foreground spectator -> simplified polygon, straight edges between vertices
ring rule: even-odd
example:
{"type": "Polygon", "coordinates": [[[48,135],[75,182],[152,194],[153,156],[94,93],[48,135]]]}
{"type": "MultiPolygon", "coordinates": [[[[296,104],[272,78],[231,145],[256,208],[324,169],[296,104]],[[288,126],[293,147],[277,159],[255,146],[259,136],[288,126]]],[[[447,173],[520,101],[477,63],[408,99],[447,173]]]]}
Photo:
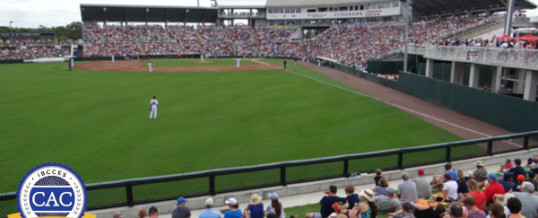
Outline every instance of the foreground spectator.
{"type": "Polygon", "coordinates": [[[457,184],[458,186],[457,193],[461,194],[465,194],[469,192],[468,189],[464,175],[462,170],[458,170],[457,173],[458,178],[457,179],[457,184]]]}
{"type": "Polygon", "coordinates": [[[123,218],[123,216],[121,212],[120,211],[116,211],[115,213],[114,211],[113,218],[123,218]]]}
{"type": "Polygon", "coordinates": [[[483,164],[482,161],[477,161],[474,165],[478,168],[472,173],[471,178],[473,179],[479,183],[480,187],[484,187],[484,183],[487,178],[487,170],[485,169],[483,164]]]}
{"type": "Polygon", "coordinates": [[[497,194],[504,195],[505,193],[503,186],[501,184],[497,183],[497,177],[495,174],[491,173],[490,173],[487,180],[489,185],[488,185],[484,191],[484,193],[486,197],[486,201],[488,206],[492,203],[494,203],[494,198],[495,194],[497,194]]]}
{"type": "Polygon", "coordinates": [[[364,202],[360,203],[357,208],[357,212],[361,218],[376,218],[378,213],[378,209],[376,203],[375,205],[374,199],[375,193],[370,189],[366,189],[361,192],[360,195],[364,202]]]}
{"type": "Polygon", "coordinates": [[[476,204],[476,205],[480,210],[484,210],[485,205],[486,201],[486,197],[479,187],[478,183],[473,179],[469,179],[467,182],[467,186],[468,186],[470,192],[468,194],[474,197],[476,204]]]}
{"type": "Polygon", "coordinates": [[[476,205],[476,202],[473,196],[472,195],[464,194],[462,198],[462,203],[465,207],[467,210],[467,218],[486,218],[486,214],[483,210],[479,209],[476,205]]]}
{"type": "Polygon", "coordinates": [[[138,216],[139,218],[143,218],[147,216],[147,210],[145,208],[141,207],[138,209],[138,216]]]}
{"type": "Polygon", "coordinates": [[[348,209],[352,209],[353,208],[357,205],[358,205],[359,201],[359,197],[357,193],[354,193],[355,191],[354,187],[350,185],[347,185],[345,188],[346,197],[348,204],[348,209]]]}
{"type": "Polygon", "coordinates": [[[284,210],[280,201],[279,203],[279,195],[276,193],[269,193],[267,197],[271,199],[271,205],[267,207],[266,211],[267,215],[268,218],[285,218],[284,211],[284,210]]]}
{"type": "Polygon", "coordinates": [[[522,205],[521,214],[526,217],[534,217],[534,216],[538,211],[538,196],[533,194],[535,193],[534,192],[535,188],[533,184],[529,182],[523,182],[521,188],[521,192],[517,193],[514,193],[514,196],[518,199],[519,199],[522,205]]]}
{"type": "Polygon", "coordinates": [[[389,187],[386,191],[387,191],[387,196],[383,195],[376,195],[374,199],[374,201],[376,204],[380,213],[389,213],[398,211],[400,208],[401,203],[400,202],[395,194],[395,190],[394,189],[389,187]]]}
{"type": "Polygon", "coordinates": [[[453,218],[462,218],[464,217],[464,213],[462,204],[458,202],[455,202],[451,204],[449,209],[450,217],[453,218]]]}
{"type": "Polygon", "coordinates": [[[264,207],[263,205],[261,196],[257,195],[258,194],[253,194],[250,199],[249,205],[244,209],[242,216],[244,218],[264,218],[264,207]]]}
{"type": "Polygon", "coordinates": [[[404,202],[402,205],[402,209],[401,213],[403,214],[394,216],[394,218],[415,218],[414,214],[415,210],[415,206],[412,203],[408,202],[404,202]]]}
{"type": "Polygon", "coordinates": [[[320,213],[315,213],[313,212],[305,214],[307,218],[323,218],[328,217],[332,212],[333,214],[334,210],[332,206],[335,202],[337,202],[339,198],[336,196],[337,188],[336,186],[332,185],[331,185],[328,192],[327,190],[325,193],[326,195],[322,197],[320,201],[321,209],[320,208],[320,213]]]}
{"type": "Polygon", "coordinates": [[[402,183],[398,185],[398,193],[401,202],[411,202],[413,203],[417,201],[417,192],[415,183],[409,180],[409,176],[407,172],[403,172],[401,176],[403,180],[403,182],[402,183]]]}
{"type": "Polygon", "coordinates": [[[516,186],[515,182],[513,180],[513,174],[509,172],[505,172],[503,175],[503,179],[499,179],[498,183],[502,185],[504,189],[505,193],[506,192],[514,191],[516,186]]]}
{"type": "Polygon", "coordinates": [[[512,197],[513,198],[509,198],[507,202],[507,206],[510,211],[510,215],[509,218],[523,218],[526,216],[524,216],[521,214],[520,214],[522,207],[521,201],[519,199],[512,197]]]}
{"type": "Polygon", "coordinates": [[[420,168],[417,173],[418,173],[418,177],[417,178],[413,178],[412,181],[415,183],[417,192],[417,197],[420,198],[426,198],[426,199],[430,198],[431,194],[431,188],[430,184],[428,180],[424,175],[424,169],[420,168]]]}
{"type": "Polygon", "coordinates": [[[521,165],[521,159],[517,158],[514,160],[515,166],[508,171],[513,174],[513,178],[517,178],[520,175],[526,176],[526,172],[525,170],[521,165]]]}
{"type": "Polygon", "coordinates": [[[148,211],[149,212],[148,214],[149,218],[158,218],[158,210],[155,206],[151,206],[148,211]]]}
{"type": "Polygon", "coordinates": [[[380,179],[383,178],[382,174],[382,170],[378,168],[378,169],[375,170],[375,172],[376,176],[374,177],[375,185],[378,186],[379,184],[380,179]]]}
{"type": "Polygon", "coordinates": [[[386,189],[388,188],[389,184],[387,180],[387,179],[382,177],[379,181],[379,185],[374,188],[376,195],[387,195],[387,193],[386,189]]]}
{"type": "Polygon", "coordinates": [[[172,218],[190,218],[191,214],[190,209],[187,207],[186,206],[188,199],[181,197],[180,196],[177,200],[177,207],[172,213],[172,218]]]}
{"type": "Polygon", "coordinates": [[[336,218],[357,218],[357,210],[353,207],[350,208],[349,202],[344,198],[341,198],[338,202],[338,208],[339,212],[336,218]]]}
{"type": "Polygon", "coordinates": [[[207,198],[205,202],[205,205],[206,209],[199,214],[199,218],[221,218],[221,217],[220,213],[212,209],[214,205],[214,200],[211,198],[207,198]]]}
{"type": "Polygon", "coordinates": [[[449,173],[445,173],[447,174],[444,174],[444,180],[442,192],[443,194],[443,201],[445,202],[449,202],[456,201],[458,198],[458,184],[453,180],[452,179],[450,174],[449,173]]]}
{"type": "Polygon", "coordinates": [[[225,218],[241,218],[242,216],[242,212],[239,208],[239,205],[236,199],[232,197],[225,201],[225,204],[227,204],[229,208],[229,210],[225,212],[224,217],[225,218]]]}
{"type": "Polygon", "coordinates": [[[506,218],[505,210],[503,205],[499,203],[494,203],[490,206],[489,211],[489,218],[506,218]]]}

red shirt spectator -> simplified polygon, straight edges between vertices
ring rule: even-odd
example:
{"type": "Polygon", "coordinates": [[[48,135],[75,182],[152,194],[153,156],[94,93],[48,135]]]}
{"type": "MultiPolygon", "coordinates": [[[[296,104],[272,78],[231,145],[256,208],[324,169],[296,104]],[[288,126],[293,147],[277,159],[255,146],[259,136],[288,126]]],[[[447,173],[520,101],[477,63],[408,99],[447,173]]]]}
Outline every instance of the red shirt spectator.
{"type": "Polygon", "coordinates": [[[488,180],[489,184],[486,188],[484,192],[488,205],[493,202],[493,198],[495,194],[505,194],[504,187],[500,184],[496,182],[497,177],[496,176],[496,175],[492,173],[488,175],[488,180]]]}

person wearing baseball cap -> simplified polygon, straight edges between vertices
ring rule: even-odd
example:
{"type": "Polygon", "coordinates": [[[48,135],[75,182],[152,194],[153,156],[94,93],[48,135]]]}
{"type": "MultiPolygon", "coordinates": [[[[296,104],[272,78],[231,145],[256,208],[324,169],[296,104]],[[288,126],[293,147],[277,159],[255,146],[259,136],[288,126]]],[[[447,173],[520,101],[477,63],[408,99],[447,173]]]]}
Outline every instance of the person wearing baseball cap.
{"type": "Polygon", "coordinates": [[[183,197],[179,197],[177,200],[177,207],[172,213],[172,218],[190,218],[191,214],[190,210],[186,205],[188,199],[187,199],[183,197]]]}
{"type": "Polygon", "coordinates": [[[227,204],[229,208],[229,210],[225,212],[224,217],[225,218],[241,218],[242,216],[242,212],[239,208],[239,205],[236,199],[232,197],[225,201],[225,204],[227,204]]]}
{"type": "Polygon", "coordinates": [[[199,218],[221,218],[221,217],[220,213],[216,211],[211,209],[214,205],[214,201],[211,197],[206,199],[205,204],[206,209],[199,214],[199,218]]]}
{"type": "Polygon", "coordinates": [[[414,182],[416,186],[417,196],[419,198],[426,198],[426,199],[430,198],[431,194],[431,187],[429,179],[428,179],[424,176],[425,174],[424,169],[420,168],[417,171],[418,177],[412,178],[414,179],[410,180],[414,182]]]}
{"type": "Polygon", "coordinates": [[[285,217],[283,209],[281,202],[279,202],[279,197],[278,193],[269,193],[267,197],[271,199],[271,204],[267,207],[266,211],[267,217],[283,218],[285,217]]]}
{"type": "Polygon", "coordinates": [[[497,183],[497,175],[493,173],[489,173],[487,177],[488,177],[487,180],[489,185],[485,188],[484,193],[486,195],[486,199],[487,205],[488,206],[492,203],[494,203],[494,198],[495,194],[500,194],[504,195],[505,193],[504,187],[501,184],[497,183]]]}

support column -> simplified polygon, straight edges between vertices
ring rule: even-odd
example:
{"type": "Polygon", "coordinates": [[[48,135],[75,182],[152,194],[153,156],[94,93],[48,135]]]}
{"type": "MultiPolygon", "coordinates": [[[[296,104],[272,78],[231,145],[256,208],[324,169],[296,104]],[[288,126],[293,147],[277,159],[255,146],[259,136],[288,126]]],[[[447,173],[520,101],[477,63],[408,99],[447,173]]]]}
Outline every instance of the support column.
{"type": "Polygon", "coordinates": [[[426,62],[425,76],[429,78],[433,78],[434,61],[433,59],[427,59],[426,62]]]}
{"type": "Polygon", "coordinates": [[[503,68],[499,66],[500,67],[496,67],[496,69],[491,73],[493,74],[492,77],[491,92],[495,93],[499,93],[500,91],[501,80],[501,76],[502,74],[503,68]]]}
{"type": "Polygon", "coordinates": [[[536,89],[538,81],[538,71],[534,71],[528,70],[526,72],[525,82],[524,99],[530,101],[536,101],[536,89]]]}
{"type": "Polygon", "coordinates": [[[460,84],[460,86],[463,82],[463,77],[465,69],[465,64],[463,63],[453,61],[451,64],[451,71],[450,78],[450,82],[456,84],[460,84]]]}
{"type": "Polygon", "coordinates": [[[477,64],[471,64],[470,70],[469,81],[469,87],[474,88],[478,88],[479,78],[479,69],[477,64]]]}
{"type": "Polygon", "coordinates": [[[518,81],[514,82],[513,90],[513,93],[519,94],[523,94],[525,89],[525,82],[526,70],[522,69],[516,69],[516,74],[517,78],[515,79],[518,81]]]}

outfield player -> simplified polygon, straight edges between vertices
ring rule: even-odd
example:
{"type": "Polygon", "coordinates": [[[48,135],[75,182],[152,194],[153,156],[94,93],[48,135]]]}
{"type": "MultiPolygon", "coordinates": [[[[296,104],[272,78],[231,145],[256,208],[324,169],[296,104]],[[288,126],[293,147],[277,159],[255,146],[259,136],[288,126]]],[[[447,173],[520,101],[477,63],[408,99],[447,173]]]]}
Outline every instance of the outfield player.
{"type": "Polygon", "coordinates": [[[154,71],[152,69],[152,63],[148,63],[148,71],[150,72],[154,71]]]}
{"type": "Polygon", "coordinates": [[[156,119],[157,117],[157,113],[158,103],[159,105],[157,98],[156,100],[156,96],[152,96],[154,97],[150,100],[150,114],[149,118],[152,119],[156,119]]]}
{"type": "Polygon", "coordinates": [[[236,61],[236,67],[239,68],[240,68],[240,58],[237,58],[236,61]]]}
{"type": "Polygon", "coordinates": [[[116,62],[115,61],[115,57],[112,53],[111,58],[112,63],[116,62]]]}

